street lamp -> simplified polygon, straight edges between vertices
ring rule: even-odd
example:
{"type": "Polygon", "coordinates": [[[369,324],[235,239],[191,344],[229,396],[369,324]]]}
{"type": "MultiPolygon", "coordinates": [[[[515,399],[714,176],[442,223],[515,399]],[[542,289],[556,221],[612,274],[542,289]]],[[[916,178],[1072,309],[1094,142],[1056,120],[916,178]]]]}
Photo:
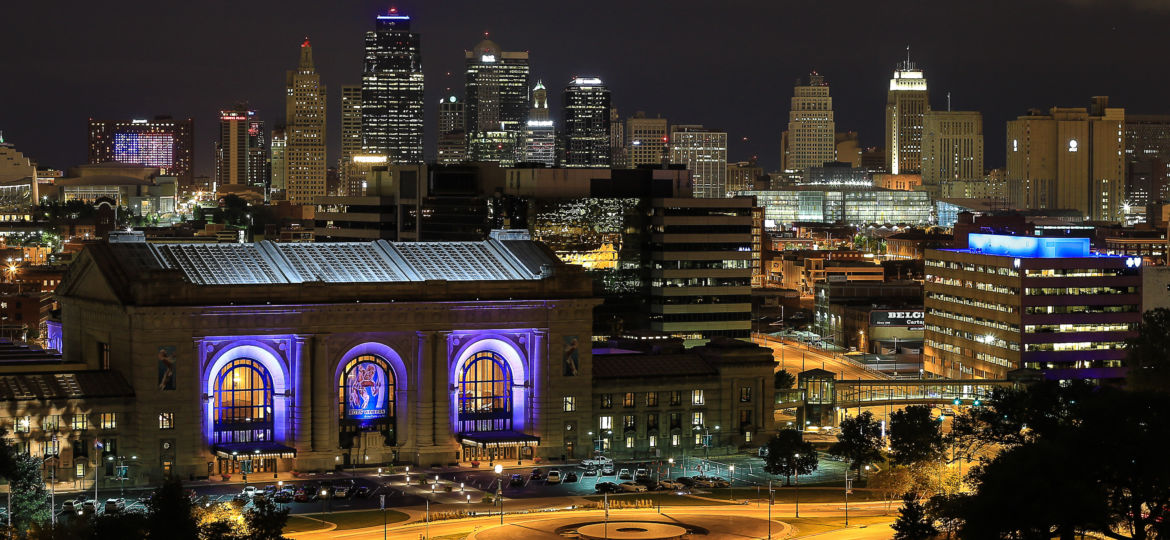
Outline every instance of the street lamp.
{"type": "MultiPolygon", "coordinates": [[[[799,470],[798,466],[794,463],[793,469],[796,482],[795,510],[795,517],[799,519],[799,470]]],[[[793,457],[798,461],[800,457],[800,454],[796,453],[793,457]]]]}
{"type": "Polygon", "coordinates": [[[734,489],[733,487],[735,479],[734,474],[735,470],[735,466],[733,464],[728,466],[729,472],[731,477],[729,485],[730,500],[734,502],[734,489]]]}
{"type": "Polygon", "coordinates": [[[671,476],[671,470],[674,463],[674,458],[672,457],[668,459],[668,476],[667,474],[668,480],[672,481],[671,476]]]}
{"type": "Polygon", "coordinates": [[[502,490],[502,477],[500,476],[503,470],[502,464],[495,464],[494,469],[497,476],[498,487],[497,488],[497,499],[499,500],[500,510],[500,524],[503,525],[504,517],[502,490]]]}

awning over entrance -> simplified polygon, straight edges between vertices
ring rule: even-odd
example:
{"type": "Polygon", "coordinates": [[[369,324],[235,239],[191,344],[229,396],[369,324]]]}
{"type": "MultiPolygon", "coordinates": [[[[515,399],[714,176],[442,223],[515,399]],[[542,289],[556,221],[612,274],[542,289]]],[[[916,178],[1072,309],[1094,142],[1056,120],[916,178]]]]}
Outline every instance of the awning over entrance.
{"type": "Polygon", "coordinates": [[[249,443],[231,443],[217,444],[212,447],[214,453],[219,457],[238,461],[245,460],[275,458],[292,458],[296,456],[296,449],[273,442],[251,442],[249,443]]]}
{"type": "Polygon", "coordinates": [[[535,445],[539,444],[540,438],[535,436],[513,431],[492,431],[488,432],[476,432],[460,433],[459,437],[463,446],[472,446],[482,448],[513,447],[519,447],[535,445]]]}

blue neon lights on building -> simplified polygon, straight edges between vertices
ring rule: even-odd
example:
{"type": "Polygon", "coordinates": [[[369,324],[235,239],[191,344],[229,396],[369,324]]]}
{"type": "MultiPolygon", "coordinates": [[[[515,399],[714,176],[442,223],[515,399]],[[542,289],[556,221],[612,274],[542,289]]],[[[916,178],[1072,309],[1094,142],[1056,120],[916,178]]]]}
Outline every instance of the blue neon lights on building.
{"type": "Polygon", "coordinates": [[[1051,258],[1073,258],[1090,256],[1090,242],[1089,238],[1041,237],[1001,235],[976,233],[970,233],[968,237],[968,251],[991,255],[996,255],[1016,257],[1051,258]]]}

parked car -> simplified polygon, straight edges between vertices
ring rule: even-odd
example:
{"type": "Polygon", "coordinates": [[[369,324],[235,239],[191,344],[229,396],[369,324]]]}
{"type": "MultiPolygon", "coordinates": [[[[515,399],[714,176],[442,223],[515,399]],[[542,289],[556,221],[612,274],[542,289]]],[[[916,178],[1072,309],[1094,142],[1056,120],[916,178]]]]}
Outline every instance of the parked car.
{"type": "Polygon", "coordinates": [[[632,476],[628,468],[622,468],[618,474],[618,478],[624,480],[631,480],[632,476]]]}
{"type": "Polygon", "coordinates": [[[731,486],[731,483],[727,480],[720,478],[710,478],[711,487],[718,488],[726,488],[731,486]]]}
{"type": "Polygon", "coordinates": [[[92,514],[96,513],[96,502],[92,500],[87,500],[82,503],[81,507],[83,512],[88,514],[92,514]]]}
{"type": "Polygon", "coordinates": [[[668,490],[675,491],[684,489],[684,486],[681,482],[668,480],[660,480],[656,485],[657,489],[664,490],[668,490]]]}
{"type": "Polygon", "coordinates": [[[696,476],[692,478],[694,482],[693,485],[697,487],[708,488],[714,487],[712,479],[708,477],[702,476],[696,476]]]}
{"type": "Polygon", "coordinates": [[[612,464],[608,465],[604,465],[600,472],[601,476],[611,476],[615,474],[615,470],[612,464]]]}
{"type": "Polygon", "coordinates": [[[525,482],[524,477],[519,474],[513,474],[510,478],[510,486],[524,486],[525,482]]]}
{"type": "Polygon", "coordinates": [[[588,468],[598,468],[613,464],[613,460],[601,455],[590,458],[586,458],[581,461],[581,466],[588,468]]]}
{"type": "Polygon", "coordinates": [[[294,497],[292,489],[285,488],[275,493],[273,497],[273,501],[280,503],[285,503],[292,502],[294,497]]]}
{"type": "Polygon", "coordinates": [[[533,470],[531,474],[531,479],[535,481],[538,480],[544,479],[546,475],[544,471],[538,468],[533,470]]]}
{"type": "Polygon", "coordinates": [[[67,500],[62,503],[61,511],[65,512],[76,512],[80,504],[72,500],[67,500]]]}
{"type": "Polygon", "coordinates": [[[111,513],[120,512],[125,510],[125,500],[121,498],[111,498],[106,501],[104,509],[104,513],[111,513]]]}
{"type": "Polygon", "coordinates": [[[631,481],[627,481],[620,484],[619,486],[623,492],[645,492],[649,490],[645,485],[631,481]]]}
{"type": "Polygon", "coordinates": [[[370,488],[364,485],[355,487],[352,491],[352,497],[363,498],[368,497],[370,493],[370,488]]]}
{"type": "Polygon", "coordinates": [[[350,494],[350,485],[343,483],[335,483],[332,487],[332,496],[335,498],[347,498],[350,494]]]}
{"type": "Polygon", "coordinates": [[[565,474],[564,482],[578,482],[578,476],[576,472],[570,471],[565,474]]]}
{"type": "Polygon", "coordinates": [[[598,493],[616,493],[622,489],[618,487],[618,485],[612,482],[600,482],[595,485],[595,491],[598,493]]]}
{"type": "Polygon", "coordinates": [[[245,486],[240,494],[246,497],[251,498],[255,496],[257,492],[257,488],[254,486],[245,486]]]}
{"type": "Polygon", "coordinates": [[[695,485],[695,480],[693,477],[682,476],[675,478],[675,481],[681,484],[686,487],[691,487],[695,485]]]}
{"type": "Polygon", "coordinates": [[[644,468],[637,468],[634,476],[635,480],[646,480],[650,477],[648,469],[644,468]]]}
{"type": "Polygon", "coordinates": [[[588,468],[583,471],[582,476],[597,476],[599,471],[595,468],[588,468]]]}
{"type": "Polygon", "coordinates": [[[554,484],[561,483],[562,479],[561,473],[558,469],[554,469],[549,472],[545,480],[547,484],[554,484]]]}
{"type": "Polygon", "coordinates": [[[296,490],[293,495],[293,500],[296,502],[309,502],[316,499],[316,491],[307,489],[302,487],[302,488],[296,490]]]}

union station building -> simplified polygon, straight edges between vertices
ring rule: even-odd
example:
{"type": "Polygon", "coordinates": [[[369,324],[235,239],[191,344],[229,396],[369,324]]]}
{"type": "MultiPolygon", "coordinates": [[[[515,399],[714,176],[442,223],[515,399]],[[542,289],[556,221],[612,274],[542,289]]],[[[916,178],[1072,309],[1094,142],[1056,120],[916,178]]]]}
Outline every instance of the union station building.
{"type": "Polygon", "coordinates": [[[592,345],[593,283],[578,266],[566,265],[524,231],[496,231],[484,242],[426,242],[198,244],[93,243],[78,256],[57,290],[60,318],[49,323],[49,350],[7,354],[0,343],[0,421],[22,450],[38,456],[53,454],[56,478],[71,478],[84,486],[100,462],[108,476],[122,470],[131,484],[157,483],[163,476],[202,477],[224,474],[307,471],[413,462],[421,466],[584,458],[598,448],[616,456],[680,455],[717,445],[729,448],[763,444],[757,439],[772,430],[772,357],[767,350],[745,342],[708,345],[693,352],[646,361],[633,351],[617,351],[596,369],[592,345]]]}

